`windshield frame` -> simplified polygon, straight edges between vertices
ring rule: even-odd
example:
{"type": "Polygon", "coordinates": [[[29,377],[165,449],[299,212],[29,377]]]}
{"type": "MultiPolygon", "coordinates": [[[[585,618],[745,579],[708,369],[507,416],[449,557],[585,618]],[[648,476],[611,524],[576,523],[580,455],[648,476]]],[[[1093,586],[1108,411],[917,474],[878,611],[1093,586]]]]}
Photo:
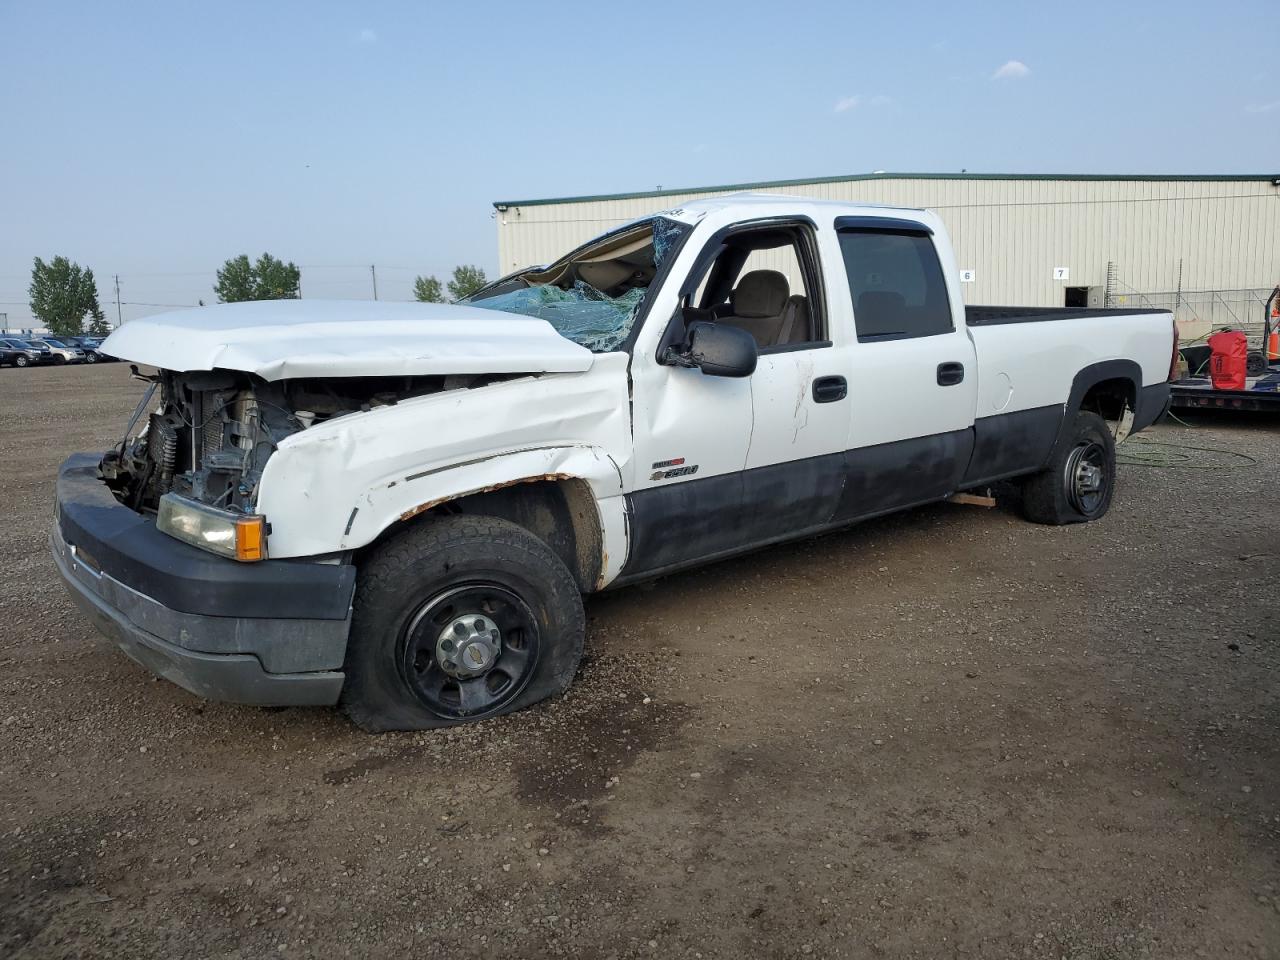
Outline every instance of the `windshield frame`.
{"type": "MultiPolygon", "coordinates": [[[[592,248],[602,245],[615,238],[648,226],[651,232],[658,221],[665,220],[682,228],[679,235],[669,247],[663,263],[659,265],[641,300],[626,336],[612,350],[595,350],[580,344],[594,354],[624,353],[632,356],[636,341],[661,290],[670,275],[672,267],[697,225],[662,211],[626,223],[590,239],[546,265],[525,267],[495,280],[457,303],[471,305],[488,298],[485,294],[530,274],[545,273],[570,262],[592,248]]],[[[557,329],[556,333],[572,343],[579,343],[557,329]]]]}

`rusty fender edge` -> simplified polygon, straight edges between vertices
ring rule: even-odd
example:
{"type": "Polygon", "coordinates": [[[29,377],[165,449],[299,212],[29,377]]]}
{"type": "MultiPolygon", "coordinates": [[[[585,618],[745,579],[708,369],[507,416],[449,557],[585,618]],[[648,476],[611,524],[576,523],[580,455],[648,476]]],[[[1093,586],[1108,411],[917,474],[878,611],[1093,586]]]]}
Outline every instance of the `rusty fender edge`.
{"type": "Polygon", "coordinates": [[[550,481],[554,482],[577,479],[571,475],[563,473],[548,473],[496,483],[452,494],[424,502],[400,514],[400,521],[407,521],[442,504],[465,497],[487,493],[522,484],[550,481]]]}

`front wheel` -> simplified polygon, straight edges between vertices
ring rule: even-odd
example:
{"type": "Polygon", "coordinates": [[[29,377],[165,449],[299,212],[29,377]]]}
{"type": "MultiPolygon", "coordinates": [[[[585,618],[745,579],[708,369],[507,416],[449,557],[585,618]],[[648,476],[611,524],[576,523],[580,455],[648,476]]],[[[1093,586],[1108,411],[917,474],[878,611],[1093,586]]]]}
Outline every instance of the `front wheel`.
{"type": "Polygon", "coordinates": [[[92,364],[97,362],[97,358],[96,354],[90,353],[86,353],[85,358],[86,363],[92,364]]]}
{"type": "Polygon", "coordinates": [[[30,361],[27,357],[23,356],[18,356],[15,360],[15,365],[18,367],[27,367],[30,361]]]}
{"type": "Polygon", "coordinates": [[[1101,518],[1109,509],[1114,491],[1116,471],[1115,443],[1106,422],[1098,414],[1083,411],[1076,414],[1069,433],[1055,449],[1049,465],[1045,470],[1022,481],[1023,514],[1033,522],[1057,525],[1091,521],[1101,518]]]}
{"type": "Polygon", "coordinates": [[[565,690],[576,672],[583,650],[585,621],[579,589],[569,570],[548,545],[518,525],[497,518],[462,515],[429,520],[389,540],[360,565],[345,666],[346,678],[341,703],[356,725],[369,732],[433,728],[469,722],[517,710],[565,690]]]}

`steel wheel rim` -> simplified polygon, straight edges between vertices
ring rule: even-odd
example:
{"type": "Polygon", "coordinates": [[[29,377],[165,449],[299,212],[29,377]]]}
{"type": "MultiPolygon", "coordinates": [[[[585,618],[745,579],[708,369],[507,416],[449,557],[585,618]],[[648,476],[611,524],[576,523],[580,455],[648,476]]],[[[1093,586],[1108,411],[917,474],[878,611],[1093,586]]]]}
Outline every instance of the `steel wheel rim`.
{"type": "Polygon", "coordinates": [[[1075,510],[1086,516],[1096,513],[1102,505],[1109,481],[1106,452],[1103,446],[1095,441],[1086,441],[1076,446],[1068,457],[1065,467],[1065,476],[1068,501],[1075,510]]]}
{"type": "Polygon", "coordinates": [[[514,591],[489,581],[458,585],[435,595],[417,608],[407,622],[400,639],[400,666],[403,679],[420,703],[437,716],[454,719],[473,719],[489,715],[510,703],[525,688],[537,668],[541,646],[537,620],[529,606],[514,591]],[[449,650],[447,639],[454,642],[449,650]]]}

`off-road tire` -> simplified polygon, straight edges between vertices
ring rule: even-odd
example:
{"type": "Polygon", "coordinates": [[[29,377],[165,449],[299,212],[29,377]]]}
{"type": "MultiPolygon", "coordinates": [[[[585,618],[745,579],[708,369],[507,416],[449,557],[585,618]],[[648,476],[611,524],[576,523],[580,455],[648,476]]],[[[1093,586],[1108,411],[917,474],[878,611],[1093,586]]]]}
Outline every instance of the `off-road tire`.
{"type": "Polygon", "coordinates": [[[1095,413],[1082,411],[1075,414],[1070,430],[1055,447],[1051,460],[1046,469],[1021,481],[1022,511],[1027,520],[1042,524],[1061,525],[1099,520],[1109,509],[1115,488],[1116,470],[1115,443],[1106,421],[1095,413]],[[1083,505],[1079,493],[1073,493],[1075,467],[1072,459],[1081,457],[1082,450],[1097,455],[1102,473],[1101,493],[1095,500],[1089,497],[1083,505]]]}
{"type": "Polygon", "coordinates": [[[583,654],[585,623],[581,594],[573,577],[561,559],[541,540],[514,523],[493,517],[463,515],[428,519],[380,545],[359,565],[349,641],[344,666],[346,677],[340,704],[351,719],[367,732],[426,729],[456,725],[518,710],[567,690],[583,654]],[[518,596],[536,620],[538,634],[535,661],[522,688],[504,702],[479,714],[462,717],[444,715],[431,709],[406,680],[404,658],[409,639],[406,634],[420,611],[443,592],[476,583],[494,583],[518,596]]]}

